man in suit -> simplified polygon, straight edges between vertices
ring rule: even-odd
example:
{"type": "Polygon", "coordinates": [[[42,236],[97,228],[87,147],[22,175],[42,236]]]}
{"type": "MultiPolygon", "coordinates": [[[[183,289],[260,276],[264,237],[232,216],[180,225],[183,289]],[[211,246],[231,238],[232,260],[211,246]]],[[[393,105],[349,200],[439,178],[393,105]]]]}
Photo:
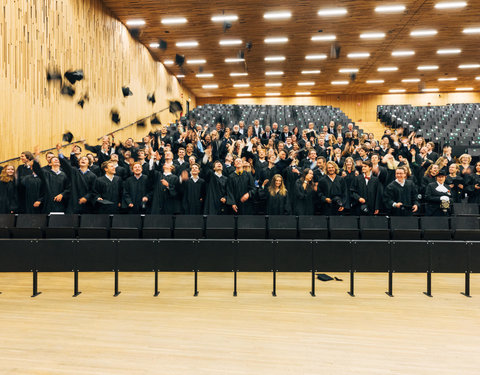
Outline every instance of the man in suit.
{"type": "Polygon", "coordinates": [[[286,124],[283,128],[283,132],[281,134],[280,138],[282,142],[285,142],[287,137],[290,137],[292,134],[293,133],[289,131],[289,128],[286,124]]]}
{"type": "Polygon", "coordinates": [[[255,137],[261,138],[259,137],[262,135],[263,131],[262,127],[261,127],[258,119],[257,119],[255,120],[254,121],[254,125],[253,130],[255,137]]]}

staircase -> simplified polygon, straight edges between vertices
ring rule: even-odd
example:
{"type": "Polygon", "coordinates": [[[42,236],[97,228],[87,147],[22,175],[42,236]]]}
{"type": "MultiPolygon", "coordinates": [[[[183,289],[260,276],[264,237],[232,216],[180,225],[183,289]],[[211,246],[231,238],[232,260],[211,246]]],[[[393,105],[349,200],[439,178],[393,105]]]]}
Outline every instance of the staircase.
{"type": "Polygon", "coordinates": [[[365,122],[361,121],[363,122],[357,122],[356,125],[363,130],[364,133],[373,133],[376,140],[380,140],[383,135],[386,128],[382,123],[377,121],[375,122],[365,122]]]}

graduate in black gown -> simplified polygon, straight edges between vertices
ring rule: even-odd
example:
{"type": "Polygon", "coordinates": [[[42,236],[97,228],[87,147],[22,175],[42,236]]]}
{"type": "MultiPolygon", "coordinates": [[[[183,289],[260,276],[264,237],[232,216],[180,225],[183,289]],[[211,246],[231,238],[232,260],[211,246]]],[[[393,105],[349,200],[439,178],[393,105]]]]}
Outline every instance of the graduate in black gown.
{"type": "Polygon", "coordinates": [[[226,200],[227,194],[226,187],[228,178],[222,174],[223,170],[223,164],[219,161],[215,161],[214,164],[213,170],[207,167],[203,168],[205,169],[204,175],[207,183],[206,196],[204,208],[204,215],[220,215],[226,213],[226,200]]]}
{"type": "Polygon", "coordinates": [[[183,193],[182,202],[182,213],[189,215],[201,215],[203,212],[203,206],[205,201],[206,189],[206,184],[204,179],[199,177],[200,167],[197,163],[190,165],[190,172],[191,176],[189,178],[187,170],[182,172],[179,185],[179,190],[183,193]]]}
{"type": "Polygon", "coordinates": [[[229,177],[227,184],[227,205],[231,206],[234,214],[245,215],[253,214],[253,200],[256,192],[253,177],[249,172],[244,171],[242,158],[236,158],[234,163],[236,170],[229,177]]]}
{"type": "MultiPolygon", "coordinates": [[[[45,185],[43,182],[35,172],[31,172],[33,173],[25,176],[20,180],[20,184],[23,186],[25,194],[24,195],[24,203],[25,213],[30,214],[39,214],[43,212],[44,203],[45,199],[45,185]]],[[[33,161],[30,161],[31,165],[33,165],[33,161]]]]}
{"type": "Polygon", "coordinates": [[[308,168],[303,171],[301,178],[296,181],[295,186],[295,196],[294,211],[295,215],[313,215],[314,211],[314,195],[317,191],[318,183],[315,183],[313,179],[314,175],[311,169],[308,168]]]}
{"type": "Polygon", "coordinates": [[[163,172],[153,169],[153,158],[150,159],[150,174],[149,176],[151,185],[153,188],[151,211],[152,214],[176,214],[180,212],[180,203],[178,199],[178,185],[179,181],[178,177],[171,172],[175,169],[172,163],[167,163],[162,166],[163,172]]]}
{"type": "Polygon", "coordinates": [[[127,178],[123,183],[123,193],[122,206],[126,209],[129,214],[138,214],[145,213],[147,204],[150,202],[152,194],[150,190],[149,181],[148,176],[143,174],[142,162],[135,162],[132,167],[133,175],[127,178]]]}
{"type": "Polygon", "coordinates": [[[38,162],[34,161],[32,170],[40,177],[44,185],[45,191],[45,199],[43,208],[44,213],[59,212],[66,213],[71,188],[71,184],[70,180],[66,174],[60,170],[60,164],[59,157],[53,156],[50,160],[50,168],[48,169],[41,168],[38,162]]]}
{"type": "Polygon", "coordinates": [[[265,180],[259,193],[261,198],[266,200],[266,215],[287,215],[291,213],[291,208],[287,191],[282,177],[280,174],[275,174],[271,179],[269,183],[268,180],[265,180]]]}
{"type": "Polygon", "coordinates": [[[468,194],[468,203],[475,203],[480,204],[480,162],[476,162],[474,169],[475,171],[471,174],[466,175],[465,179],[466,181],[466,191],[468,194]]]}
{"type": "Polygon", "coordinates": [[[347,200],[347,189],[345,180],[338,175],[339,169],[335,162],[329,161],[326,165],[326,176],[320,181],[318,190],[321,203],[322,203],[322,213],[329,216],[340,215],[343,213],[347,200]]]}
{"type": "Polygon", "coordinates": [[[18,188],[17,192],[18,196],[18,213],[26,213],[25,201],[26,203],[26,193],[24,184],[22,182],[25,176],[32,174],[31,161],[33,161],[34,157],[32,153],[28,151],[21,152],[20,159],[22,164],[17,167],[16,174],[16,180],[18,183],[17,188],[18,188]]]}
{"type": "Polygon", "coordinates": [[[87,156],[83,156],[78,159],[75,155],[68,161],[61,152],[61,145],[56,145],[59,152],[59,158],[61,167],[70,180],[71,184],[71,189],[67,211],[69,213],[82,214],[93,213],[95,196],[94,187],[97,176],[89,169],[90,161],[87,156]]]}
{"type": "Polygon", "coordinates": [[[386,208],[390,210],[391,214],[395,216],[409,216],[418,211],[419,205],[417,188],[413,182],[406,179],[407,173],[406,169],[403,167],[398,167],[395,171],[395,180],[386,187],[384,195],[384,201],[386,208]]]}
{"type": "Polygon", "coordinates": [[[0,174],[0,214],[8,214],[17,212],[18,208],[17,188],[15,184],[15,167],[12,165],[6,165],[2,170],[0,174]]]}
{"type": "Polygon", "coordinates": [[[449,172],[446,177],[445,184],[450,190],[452,195],[452,199],[453,203],[460,203],[465,194],[464,193],[465,182],[463,176],[460,175],[460,171],[459,167],[456,163],[452,163],[449,167],[449,172]]]}
{"type": "Polygon", "coordinates": [[[381,204],[383,196],[383,187],[378,178],[372,174],[372,162],[368,160],[362,162],[362,174],[355,177],[350,188],[352,199],[352,212],[356,215],[377,215],[381,208],[382,204],[381,204]]]}
{"type": "Polygon", "coordinates": [[[445,216],[449,215],[452,205],[452,199],[451,192],[445,184],[446,174],[444,170],[440,170],[436,177],[436,182],[431,183],[427,186],[425,196],[426,203],[425,212],[427,216],[445,216]]]}
{"type": "Polygon", "coordinates": [[[102,214],[117,214],[121,205],[123,186],[121,178],[115,175],[115,164],[110,161],[105,161],[102,165],[102,170],[104,171],[105,175],[96,179],[94,188],[96,196],[97,208],[97,213],[102,214]]]}

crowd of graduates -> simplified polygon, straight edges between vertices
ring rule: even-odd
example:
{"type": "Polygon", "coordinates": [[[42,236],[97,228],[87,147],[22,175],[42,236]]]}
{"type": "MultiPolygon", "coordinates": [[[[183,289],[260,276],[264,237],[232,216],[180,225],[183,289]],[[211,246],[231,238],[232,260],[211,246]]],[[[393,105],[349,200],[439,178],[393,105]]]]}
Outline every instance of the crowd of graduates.
{"type": "Polygon", "coordinates": [[[3,166],[0,175],[0,213],[40,213],[63,212],[67,213],[184,214],[219,215],[223,214],[312,215],[410,215],[415,214],[448,215],[453,203],[466,201],[480,204],[480,161],[473,166],[470,154],[453,155],[449,144],[435,153],[436,145],[413,132],[408,134],[401,128],[395,130],[387,129],[380,140],[369,134],[361,134],[351,123],[344,126],[331,121],[329,125],[308,124],[304,129],[273,124],[262,127],[257,119],[248,127],[241,121],[231,128],[219,123],[214,126],[200,126],[192,120],[152,131],[137,143],[131,137],[122,142],[112,135],[104,137],[100,145],[92,146],[82,141],[67,150],[58,144],[56,153],[46,152],[44,167],[38,150],[23,152],[20,157],[21,163],[17,168],[9,164],[3,166]]]}

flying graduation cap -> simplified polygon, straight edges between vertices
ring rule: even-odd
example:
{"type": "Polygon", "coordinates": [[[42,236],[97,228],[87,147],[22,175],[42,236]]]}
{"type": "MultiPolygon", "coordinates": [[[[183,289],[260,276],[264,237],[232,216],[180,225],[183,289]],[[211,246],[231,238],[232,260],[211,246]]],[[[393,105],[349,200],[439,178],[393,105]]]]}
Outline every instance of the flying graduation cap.
{"type": "Polygon", "coordinates": [[[68,131],[62,135],[62,139],[64,142],[71,143],[74,137],[72,133],[69,131],[68,131]]]}
{"type": "Polygon", "coordinates": [[[69,95],[67,96],[73,97],[75,94],[75,89],[71,86],[67,85],[63,85],[61,89],[61,94],[64,95],[69,95]]]}
{"type": "Polygon", "coordinates": [[[74,71],[67,71],[64,75],[64,76],[72,85],[79,81],[83,80],[84,76],[83,70],[76,70],[74,71]]]}
{"type": "Polygon", "coordinates": [[[116,124],[118,124],[120,121],[120,117],[119,113],[116,109],[112,109],[111,112],[111,120],[116,124]]]}
{"type": "Polygon", "coordinates": [[[122,92],[124,97],[131,96],[133,95],[133,93],[130,89],[130,88],[125,86],[123,87],[122,88],[122,92]]]}
{"type": "Polygon", "coordinates": [[[53,81],[59,80],[60,82],[62,79],[62,77],[61,72],[54,70],[48,70],[47,73],[47,80],[48,82],[53,81]]]}
{"type": "Polygon", "coordinates": [[[160,125],[161,123],[157,116],[155,114],[151,119],[150,121],[151,125],[160,125]]]}
{"type": "Polygon", "coordinates": [[[141,121],[137,121],[136,126],[139,128],[144,128],[145,126],[145,121],[143,120],[139,120],[141,121]]]}
{"type": "Polygon", "coordinates": [[[170,113],[182,112],[183,110],[182,104],[178,101],[170,101],[169,109],[170,113]]]}
{"type": "Polygon", "coordinates": [[[157,103],[156,102],[155,93],[151,93],[153,94],[148,94],[147,97],[147,101],[151,102],[153,104],[157,103]]]}

